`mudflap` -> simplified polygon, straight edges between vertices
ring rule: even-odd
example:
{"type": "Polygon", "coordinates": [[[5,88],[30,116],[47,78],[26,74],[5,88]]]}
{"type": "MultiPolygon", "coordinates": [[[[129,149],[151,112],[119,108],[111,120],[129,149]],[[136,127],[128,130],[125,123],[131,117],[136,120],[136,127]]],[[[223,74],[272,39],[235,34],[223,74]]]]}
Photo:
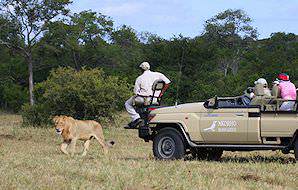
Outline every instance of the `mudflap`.
{"type": "Polygon", "coordinates": [[[149,141],[151,138],[152,131],[149,126],[150,125],[141,125],[138,130],[139,134],[139,137],[143,139],[144,139],[145,142],[149,142],[149,141]]]}

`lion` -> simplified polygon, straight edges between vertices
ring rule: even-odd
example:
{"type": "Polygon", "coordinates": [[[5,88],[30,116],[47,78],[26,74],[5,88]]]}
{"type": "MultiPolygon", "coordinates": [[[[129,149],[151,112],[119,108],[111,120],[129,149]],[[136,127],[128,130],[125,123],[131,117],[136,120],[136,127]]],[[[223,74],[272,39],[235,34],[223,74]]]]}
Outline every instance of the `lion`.
{"type": "Polygon", "coordinates": [[[71,156],[73,156],[75,152],[75,148],[77,140],[83,140],[84,142],[84,149],[82,155],[82,156],[86,156],[87,152],[88,148],[89,150],[90,140],[94,137],[99,143],[102,146],[105,156],[108,152],[108,148],[114,145],[115,143],[116,142],[112,141],[105,142],[102,127],[98,122],[90,120],[77,120],[71,117],[67,116],[54,116],[53,120],[55,127],[57,133],[62,136],[63,140],[63,142],[61,145],[60,149],[64,154],[68,155],[67,147],[69,146],[71,151],[71,156]]]}

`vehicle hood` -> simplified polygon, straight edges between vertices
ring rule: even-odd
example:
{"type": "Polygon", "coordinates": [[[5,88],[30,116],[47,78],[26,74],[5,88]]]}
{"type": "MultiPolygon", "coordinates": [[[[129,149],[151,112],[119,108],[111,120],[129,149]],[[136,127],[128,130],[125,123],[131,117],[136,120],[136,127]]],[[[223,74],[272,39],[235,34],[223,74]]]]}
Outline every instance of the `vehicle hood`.
{"type": "Polygon", "coordinates": [[[198,103],[193,103],[181,104],[176,106],[164,107],[156,109],[151,112],[153,114],[158,114],[175,113],[182,113],[199,112],[205,112],[208,110],[203,106],[204,102],[196,102],[198,103]]]}

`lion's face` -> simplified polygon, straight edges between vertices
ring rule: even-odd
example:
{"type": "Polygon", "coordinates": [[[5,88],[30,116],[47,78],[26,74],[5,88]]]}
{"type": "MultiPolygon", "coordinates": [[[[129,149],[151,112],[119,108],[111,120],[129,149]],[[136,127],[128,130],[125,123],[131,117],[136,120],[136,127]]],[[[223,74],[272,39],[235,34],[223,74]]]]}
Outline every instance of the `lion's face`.
{"type": "Polygon", "coordinates": [[[57,134],[61,135],[63,131],[64,129],[65,131],[65,122],[66,116],[55,116],[53,119],[54,124],[56,131],[57,134]]]}

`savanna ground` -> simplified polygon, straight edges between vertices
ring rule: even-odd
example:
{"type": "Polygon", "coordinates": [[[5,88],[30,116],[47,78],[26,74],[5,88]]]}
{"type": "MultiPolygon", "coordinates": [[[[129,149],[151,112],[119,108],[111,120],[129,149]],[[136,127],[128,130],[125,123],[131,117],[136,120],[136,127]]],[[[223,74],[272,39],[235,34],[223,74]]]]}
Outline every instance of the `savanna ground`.
{"type": "MultiPolygon", "coordinates": [[[[233,152],[225,152],[220,162],[199,161],[195,160],[163,161],[158,161],[153,158],[151,147],[153,143],[146,143],[137,137],[136,131],[113,127],[105,128],[106,139],[114,139],[116,143],[115,147],[111,149],[108,155],[104,156],[100,147],[94,139],[91,143],[90,149],[86,157],[77,156],[71,157],[63,155],[59,150],[61,139],[55,132],[53,128],[42,128],[20,127],[22,121],[21,116],[1,113],[0,118],[0,189],[298,189],[298,168],[292,155],[284,155],[280,152],[251,152],[247,153],[233,152]]],[[[78,143],[77,151],[82,151],[82,145],[78,143]]],[[[121,126],[124,120],[120,120],[115,124],[121,126]]]]}

